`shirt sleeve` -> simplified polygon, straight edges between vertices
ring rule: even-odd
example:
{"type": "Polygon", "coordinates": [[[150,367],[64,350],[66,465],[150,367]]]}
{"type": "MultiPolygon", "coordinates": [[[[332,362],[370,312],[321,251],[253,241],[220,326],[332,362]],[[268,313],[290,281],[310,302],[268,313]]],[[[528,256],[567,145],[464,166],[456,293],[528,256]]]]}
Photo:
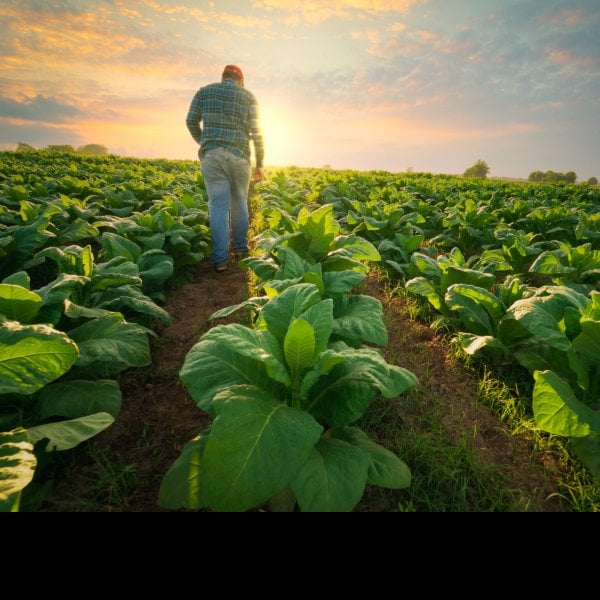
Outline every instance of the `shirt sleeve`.
{"type": "Polygon", "coordinates": [[[186,125],[193,139],[200,145],[202,132],[200,124],[202,118],[201,101],[201,90],[198,90],[193,99],[189,108],[186,120],[186,125]]]}
{"type": "Polygon", "coordinates": [[[250,115],[250,122],[249,139],[253,142],[257,168],[262,168],[264,159],[264,145],[262,131],[260,124],[258,105],[256,100],[253,96],[251,99],[249,111],[250,115]]]}

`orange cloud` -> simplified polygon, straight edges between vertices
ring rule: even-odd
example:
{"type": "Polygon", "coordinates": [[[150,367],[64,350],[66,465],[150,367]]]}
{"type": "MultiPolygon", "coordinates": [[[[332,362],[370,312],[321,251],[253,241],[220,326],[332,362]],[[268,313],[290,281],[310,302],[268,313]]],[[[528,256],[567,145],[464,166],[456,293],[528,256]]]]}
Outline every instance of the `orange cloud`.
{"type": "Polygon", "coordinates": [[[384,13],[397,12],[405,13],[414,5],[424,0],[253,0],[252,5],[256,8],[272,11],[276,10],[290,13],[288,20],[296,21],[301,20],[311,24],[319,23],[333,17],[344,18],[351,16],[357,12],[372,15],[384,13]]]}

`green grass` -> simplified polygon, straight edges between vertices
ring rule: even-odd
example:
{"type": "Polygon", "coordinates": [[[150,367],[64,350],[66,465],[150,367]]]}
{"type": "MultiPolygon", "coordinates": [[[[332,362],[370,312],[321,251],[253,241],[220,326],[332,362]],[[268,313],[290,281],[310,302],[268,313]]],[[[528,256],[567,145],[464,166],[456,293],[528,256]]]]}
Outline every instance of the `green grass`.
{"type": "Polygon", "coordinates": [[[76,489],[76,494],[68,498],[59,500],[52,499],[53,510],[65,512],[107,512],[129,510],[128,498],[138,485],[139,478],[135,465],[127,464],[118,454],[108,453],[91,443],[82,450],[90,462],[88,466],[79,470],[77,484],[71,488],[76,489]]]}
{"type": "Polygon", "coordinates": [[[532,502],[511,486],[502,467],[485,464],[478,460],[471,448],[469,437],[475,435],[475,431],[465,431],[457,440],[451,439],[443,423],[441,405],[434,396],[429,396],[421,390],[393,401],[377,398],[359,424],[369,435],[399,455],[412,471],[412,482],[407,490],[392,491],[373,488],[368,491],[362,505],[363,510],[433,512],[511,512],[532,510],[532,502]]]}

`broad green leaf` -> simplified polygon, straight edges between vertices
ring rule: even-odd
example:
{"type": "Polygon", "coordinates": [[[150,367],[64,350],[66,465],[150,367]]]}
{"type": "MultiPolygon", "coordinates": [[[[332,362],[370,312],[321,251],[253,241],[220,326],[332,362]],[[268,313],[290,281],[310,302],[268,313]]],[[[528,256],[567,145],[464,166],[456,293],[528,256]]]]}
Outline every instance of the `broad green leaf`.
{"type": "Polygon", "coordinates": [[[592,432],[600,433],[600,414],[578,400],[575,396],[569,384],[552,371],[536,371],[534,374],[535,384],[533,392],[533,409],[536,425],[545,431],[559,435],[571,437],[586,437],[592,432]]]}
{"type": "Polygon", "coordinates": [[[362,497],[367,480],[368,472],[371,461],[370,455],[359,448],[339,439],[321,439],[310,455],[297,477],[292,481],[292,488],[302,512],[350,512],[358,503],[362,497]]]}
{"type": "Polygon", "coordinates": [[[55,305],[62,306],[65,300],[70,298],[75,294],[79,293],[89,282],[89,278],[83,276],[77,275],[60,274],[57,278],[42,288],[34,291],[42,298],[42,308],[55,305]]]}
{"type": "Polygon", "coordinates": [[[501,358],[508,355],[508,350],[500,340],[492,336],[482,336],[461,332],[457,336],[459,342],[464,352],[469,355],[475,355],[484,349],[488,350],[495,356],[501,358]]]}
{"type": "Polygon", "coordinates": [[[417,276],[424,276],[429,279],[439,279],[441,275],[440,267],[434,259],[420,252],[416,252],[411,255],[409,274],[417,276]]]}
{"type": "Polygon", "coordinates": [[[482,335],[494,335],[496,329],[494,323],[482,304],[468,296],[454,292],[454,286],[450,286],[449,290],[445,293],[445,301],[448,309],[457,313],[460,320],[465,331],[482,335]]]}
{"type": "Polygon", "coordinates": [[[44,325],[21,325],[15,322],[8,321],[0,324],[0,394],[16,393],[21,394],[31,394],[67,372],[71,367],[77,358],[79,353],[76,343],[65,334],[44,325]]]}
{"type": "Polygon", "coordinates": [[[100,233],[99,230],[87,221],[81,218],[77,218],[70,222],[68,226],[60,232],[60,235],[58,236],[57,243],[63,244],[92,238],[93,239],[97,238],[100,233]]]}
{"type": "Polygon", "coordinates": [[[302,399],[306,399],[313,385],[322,377],[328,374],[336,366],[343,363],[345,359],[342,354],[338,354],[331,350],[327,350],[320,354],[316,363],[312,369],[304,374],[302,380],[300,390],[300,396],[302,399]]]}
{"type": "Polygon", "coordinates": [[[333,217],[333,206],[327,204],[309,214],[303,209],[298,216],[297,221],[301,229],[310,241],[308,249],[309,254],[317,260],[324,257],[333,241],[339,230],[339,226],[333,217]]]}
{"type": "Polygon", "coordinates": [[[128,260],[135,263],[141,254],[141,249],[136,243],[124,237],[114,233],[104,232],[100,240],[104,251],[105,260],[109,260],[116,257],[124,257],[128,260]]]}
{"type": "Polygon", "coordinates": [[[175,510],[183,508],[192,509],[199,509],[208,506],[202,484],[202,474],[200,468],[200,460],[208,439],[208,435],[200,434],[185,445],[180,455],[171,466],[162,480],[159,492],[159,505],[165,508],[175,510]]]}
{"type": "Polygon", "coordinates": [[[293,409],[272,399],[261,390],[239,390],[239,397],[230,397],[226,402],[215,402],[218,414],[213,424],[200,464],[208,504],[216,511],[243,511],[260,505],[284,488],[296,477],[322,433],[322,427],[307,413],[293,409]]]}
{"type": "Polygon", "coordinates": [[[32,445],[25,429],[19,428],[6,432],[0,432],[0,512],[18,511],[21,490],[27,486],[33,478],[37,462],[32,445]]]}
{"type": "Polygon", "coordinates": [[[356,421],[364,412],[377,392],[389,398],[397,396],[419,383],[416,376],[404,368],[387,364],[382,356],[377,351],[367,348],[353,349],[341,343],[336,345],[337,352],[345,359],[343,363],[335,366],[329,374],[315,383],[311,390],[309,398],[309,411],[318,418],[324,420],[333,427],[344,427],[356,421]]]}
{"type": "Polygon", "coordinates": [[[298,284],[287,289],[277,296],[273,298],[265,305],[261,311],[258,326],[261,329],[268,329],[277,339],[282,344],[290,324],[295,319],[301,316],[312,306],[318,303],[321,299],[317,287],[310,284],[298,284]]]}
{"type": "Polygon", "coordinates": [[[310,265],[296,252],[293,249],[281,246],[275,249],[275,255],[282,266],[278,273],[278,279],[293,279],[302,277],[310,265]]]}
{"type": "Polygon", "coordinates": [[[593,476],[598,481],[600,481],[600,434],[596,433],[582,438],[573,438],[570,440],[574,451],[578,457],[589,470],[593,476]]]}
{"type": "Polygon", "coordinates": [[[424,277],[419,276],[409,280],[405,284],[405,288],[410,292],[417,295],[424,296],[436,310],[440,311],[442,308],[442,298],[430,281],[424,277]]]}
{"type": "Polygon", "coordinates": [[[8,320],[17,321],[24,324],[30,323],[35,317],[39,311],[41,303],[41,297],[37,294],[21,286],[4,283],[0,284],[0,314],[4,315],[8,320]]]}
{"type": "Polygon", "coordinates": [[[232,352],[260,362],[264,365],[269,376],[273,379],[287,385],[291,383],[289,375],[285,367],[285,359],[280,347],[270,331],[262,331],[251,329],[240,324],[230,324],[213,327],[201,337],[201,341],[213,342],[232,352]]]}
{"type": "Polygon", "coordinates": [[[293,374],[298,374],[303,370],[312,367],[315,361],[314,357],[315,353],[315,332],[312,326],[302,318],[298,318],[293,321],[289,328],[284,341],[284,349],[286,361],[293,374]]]}
{"type": "Polygon", "coordinates": [[[139,269],[139,275],[143,282],[144,289],[153,288],[160,288],[174,273],[174,259],[161,250],[150,250],[143,253],[139,258],[137,262],[139,269]]]}
{"type": "Polygon", "coordinates": [[[350,234],[351,235],[340,236],[336,237],[333,246],[337,250],[343,250],[352,260],[367,262],[379,262],[381,257],[378,251],[372,243],[365,239],[356,235],[350,234]]]}
{"type": "Polygon", "coordinates": [[[326,350],[328,345],[329,339],[332,333],[334,320],[333,317],[333,301],[329,298],[311,306],[299,316],[310,324],[314,330],[315,340],[315,351],[317,354],[326,350]]]}
{"type": "Polygon", "coordinates": [[[137,286],[125,285],[118,288],[105,290],[99,297],[95,298],[95,305],[99,308],[116,312],[121,312],[127,307],[138,313],[143,314],[162,319],[166,323],[171,323],[171,317],[168,312],[159,306],[137,286]]]}
{"type": "MultiPolygon", "coordinates": [[[[266,364],[259,357],[266,358],[268,354],[263,349],[258,357],[251,343],[236,345],[235,335],[220,341],[219,336],[223,329],[232,326],[220,326],[211,329],[188,353],[179,374],[182,382],[201,409],[212,415],[212,399],[222,389],[238,385],[254,385],[260,388],[273,391],[276,395],[281,390],[274,377],[285,378],[280,369],[284,369],[283,364],[279,366],[269,358],[270,366],[273,370],[273,378],[268,375],[266,364]],[[247,354],[242,354],[237,350],[248,349],[247,354]]],[[[225,333],[232,333],[227,328],[225,333]]]]}
{"type": "Polygon", "coordinates": [[[500,300],[496,296],[486,289],[477,286],[466,284],[455,284],[449,287],[446,294],[446,302],[450,305],[449,297],[454,300],[454,296],[462,296],[470,299],[484,308],[490,316],[494,324],[497,324],[504,315],[506,311],[506,309],[500,300]]]}
{"type": "Polygon", "coordinates": [[[562,261],[561,259],[561,255],[555,251],[547,251],[540,254],[529,268],[529,272],[558,275],[562,275],[576,273],[576,268],[563,264],[563,261],[567,261],[567,257],[562,252],[562,261]]]}
{"type": "Polygon", "coordinates": [[[327,296],[332,297],[343,296],[341,295],[347,294],[367,277],[366,273],[353,270],[342,271],[332,271],[323,273],[323,279],[327,296]]]}
{"type": "Polygon", "coordinates": [[[385,346],[388,341],[387,331],[383,319],[383,311],[381,303],[378,299],[364,295],[347,295],[336,302],[334,313],[333,333],[351,342],[370,343],[385,346]]]}
{"type": "Polygon", "coordinates": [[[519,300],[509,307],[506,311],[512,314],[515,320],[528,330],[531,334],[545,343],[559,350],[565,351],[569,349],[571,343],[561,330],[559,323],[563,314],[556,314],[557,304],[551,296],[542,297],[536,296],[519,300]]]}
{"type": "Polygon", "coordinates": [[[239,304],[230,306],[219,310],[212,314],[209,318],[209,320],[213,320],[221,318],[225,318],[238,311],[244,308],[251,310],[258,311],[268,300],[267,298],[260,296],[262,297],[253,297],[239,304]]]}
{"type": "Polygon", "coordinates": [[[578,353],[589,368],[599,368],[600,346],[600,320],[594,320],[584,317],[580,322],[582,332],[573,340],[572,345],[573,350],[578,353]]]}
{"type": "Polygon", "coordinates": [[[20,286],[30,291],[30,279],[29,274],[25,271],[20,271],[10,275],[1,281],[2,283],[15,285],[20,286]]]}
{"type": "Polygon", "coordinates": [[[70,331],[69,334],[79,347],[80,354],[75,365],[83,367],[98,363],[110,363],[122,369],[133,367],[140,367],[150,364],[151,360],[147,329],[136,324],[126,322],[121,314],[114,313],[105,316],[88,322],[70,331]]]}
{"type": "Polygon", "coordinates": [[[443,265],[440,283],[441,290],[447,290],[451,285],[460,283],[480,287],[486,289],[491,288],[495,281],[495,275],[481,271],[453,266],[449,266],[443,265]]]}
{"type": "Polygon", "coordinates": [[[45,448],[47,452],[68,450],[75,447],[84,441],[96,435],[107,428],[114,422],[114,418],[107,413],[101,412],[95,414],[71,420],[52,423],[32,427],[27,430],[30,439],[34,444],[46,438],[49,440],[45,448]]]}
{"type": "Polygon", "coordinates": [[[367,453],[372,458],[369,466],[367,484],[374,485],[390,489],[402,489],[408,487],[411,482],[411,473],[406,464],[396,455],[372,440],[361,430],[355,427],[346,427],[339,430],[334,430],[333,434],[335,438],[343,440],[367,453]]]}
{"type": "Polygon", "coordinates": [[[122,397],[119,385],[115,380],[99,380],[95,381],[83,380],[70,380],[49,384],[39,391],[39,410],[41,419],[57,416],[72,418],[76,418],[105,411],[117,419],[120,412],[122,397]]]}

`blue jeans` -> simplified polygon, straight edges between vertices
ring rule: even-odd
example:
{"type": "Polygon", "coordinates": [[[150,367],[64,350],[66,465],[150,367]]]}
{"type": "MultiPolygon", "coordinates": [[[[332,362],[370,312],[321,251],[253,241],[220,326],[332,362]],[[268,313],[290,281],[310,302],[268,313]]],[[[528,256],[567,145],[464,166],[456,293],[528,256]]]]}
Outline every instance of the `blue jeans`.
{"type": "Polygon", "coordinates": [[[228,260],[231,222],[231,240],[234,251],[240,252],[248,250],[248,233],[249,225],[248,194],[251,170],[250,161],[235,155],[225,148],[220,147],[208,150],[201,157],[201,170],[204,178],[209,200],[209,220],[212,243],[212,259],[215,264],[223,263],[228,260]]]}

